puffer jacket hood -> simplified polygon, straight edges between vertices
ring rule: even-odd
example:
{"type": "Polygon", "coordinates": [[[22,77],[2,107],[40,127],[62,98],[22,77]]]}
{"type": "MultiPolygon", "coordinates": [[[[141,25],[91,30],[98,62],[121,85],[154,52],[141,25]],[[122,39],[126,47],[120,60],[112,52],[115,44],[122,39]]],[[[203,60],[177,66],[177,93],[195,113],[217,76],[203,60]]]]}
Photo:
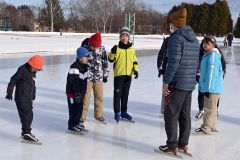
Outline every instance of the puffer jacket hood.
{"type": "Polygon", "coordinates": [[[195,41],[196,37],[196,36],[193,30],[190,26],[185,26],[181,28],[180,28],[173,33],[174,34],[178,34],[182,36],[188,41],[192,42],[195,41]]]}

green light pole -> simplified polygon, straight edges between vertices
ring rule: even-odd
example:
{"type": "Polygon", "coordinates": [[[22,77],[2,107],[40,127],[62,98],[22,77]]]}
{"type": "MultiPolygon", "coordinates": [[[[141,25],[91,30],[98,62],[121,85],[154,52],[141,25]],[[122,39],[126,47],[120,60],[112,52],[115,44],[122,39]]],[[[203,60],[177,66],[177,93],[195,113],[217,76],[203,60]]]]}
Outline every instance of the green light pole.
{"type": "Polygon", "coordinates": [[[132,36],[133,46],[134,44],[135,27],[135,13],[129,13],[125,15],[125,26],[129,28],[132,35],[132,36]]]}

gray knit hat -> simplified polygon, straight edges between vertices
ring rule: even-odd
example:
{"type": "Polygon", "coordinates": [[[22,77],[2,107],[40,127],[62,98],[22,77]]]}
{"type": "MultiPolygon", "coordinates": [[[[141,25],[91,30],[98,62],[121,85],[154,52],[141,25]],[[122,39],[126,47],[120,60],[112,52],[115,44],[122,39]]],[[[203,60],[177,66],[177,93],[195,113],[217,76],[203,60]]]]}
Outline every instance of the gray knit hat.
{"type": "Polygon", "coordinates": [[[124,34],[127,34],[130,38],[130,29],[127,27],[125,26],[121,28],[120,32],[120,36],[124,34]]]}

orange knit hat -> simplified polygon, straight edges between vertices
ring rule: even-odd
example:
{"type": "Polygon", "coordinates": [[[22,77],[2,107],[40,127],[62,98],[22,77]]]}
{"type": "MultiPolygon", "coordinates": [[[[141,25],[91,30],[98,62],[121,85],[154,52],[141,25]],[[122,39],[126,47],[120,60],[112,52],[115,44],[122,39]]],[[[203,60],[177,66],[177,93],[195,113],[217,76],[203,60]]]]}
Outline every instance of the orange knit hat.
{"type": "Polygon", "coordinates": [[[186,8],[183,8],[173,13],[172,14],[170,17],[171,23],[176,27],[180,28],[186,25],[187,17],[187,12],[186,8]]]}
{"type": "Polygon", "coordinates": [[[43,69],[44,61],[43,57],[39,55],[35,55],[28,60],[28,64],[32,67],[38,70],[42,70],[43,69]]]}

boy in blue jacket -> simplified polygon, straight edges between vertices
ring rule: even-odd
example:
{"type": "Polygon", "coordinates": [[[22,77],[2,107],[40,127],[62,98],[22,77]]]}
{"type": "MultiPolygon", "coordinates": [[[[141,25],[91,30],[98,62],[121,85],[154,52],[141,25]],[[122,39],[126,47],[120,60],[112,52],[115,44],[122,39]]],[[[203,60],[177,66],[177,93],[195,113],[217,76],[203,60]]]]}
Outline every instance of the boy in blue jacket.
{"type": "Polygon", "coordinates": [[[221,57],[222,56],[218,49],[215,47],[216,45],[213,37],[205,37],[203,40],[204,55],[201,62],[200,73],[199,88],[200,92],[204,93],[204,107],[203,123],[201,127],[195,130],[195,132],[209,134],[212,132],[217,132],[216,126],[217,120],[217,104],[221,93],[223,93],[223,85],[224,87],[223,75],[224,73],[222,68],[221,57]]]}

